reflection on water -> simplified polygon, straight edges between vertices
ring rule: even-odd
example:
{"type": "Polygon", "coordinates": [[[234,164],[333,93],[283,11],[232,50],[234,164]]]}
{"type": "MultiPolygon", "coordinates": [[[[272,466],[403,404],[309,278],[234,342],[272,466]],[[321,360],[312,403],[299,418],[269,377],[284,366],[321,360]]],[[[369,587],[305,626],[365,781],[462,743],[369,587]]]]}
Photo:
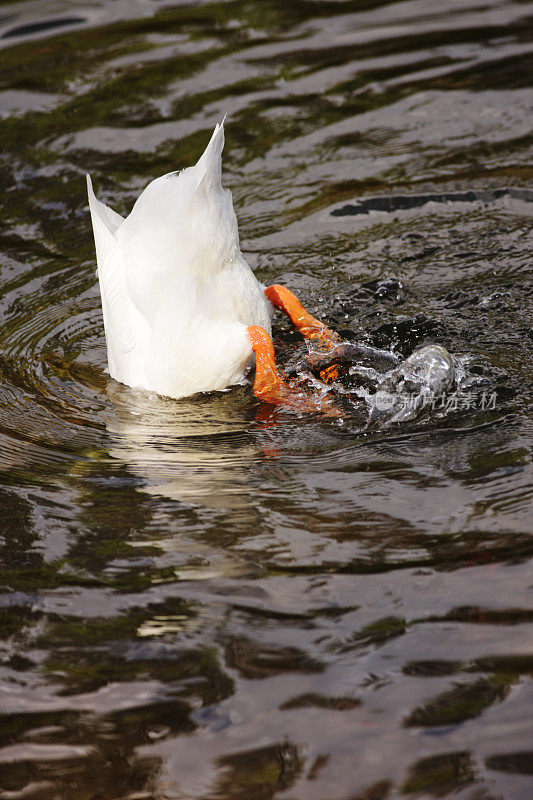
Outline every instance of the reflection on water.
{"type": "MultiPolygon", "coordinates": [[[[387,800],[400,797],[529,800],[531,789],[531,623],[531,337],[531,2],[504,0],[285,2],[106,0],[93,6],[36,1],[0,4],[0,564],[0,794],[7,799],[181,798],[387,800]],[[124,214],[150,178],[195,162],[213,125],[228,112],[224,179],[233,192],[245,255],[264,283],[287,283],[311,310],[360,349],[357,363],[348,357],[330,390],[345,413],[342,421],[258,406],[248,385],[178,403],[117,385],[105,373],[105,347],[83,173],[94,173],[100,197],[124,214]],[[443,394],[459,402],[391,417],[389,408],[369,413],[369,398],[427,385],[410,357],[421,350],[434,355],[443,394]]],[[[285,320],[276,320],[277,355],[287,370],[320,370],[285,320]]]]}
{"type": "Polygon", "coordinates": [[[108,384],[108,395],[113,405],[113,414],[106,419],[106,428],[110,436],[110,456],[123,462],[131,473],[142,480],[141,491],[187,503],[199,503],[221,509],[253,509],[248,493],[252,488],[249,483],[252,464],[262,457],[268,457],[250,432],[251,414],[249,397],[242,398],[240,405],[235,392],[229,398],[227,392],[209,396],[198,396],[178,403],[117,384],[114,380],[108,384]]]}

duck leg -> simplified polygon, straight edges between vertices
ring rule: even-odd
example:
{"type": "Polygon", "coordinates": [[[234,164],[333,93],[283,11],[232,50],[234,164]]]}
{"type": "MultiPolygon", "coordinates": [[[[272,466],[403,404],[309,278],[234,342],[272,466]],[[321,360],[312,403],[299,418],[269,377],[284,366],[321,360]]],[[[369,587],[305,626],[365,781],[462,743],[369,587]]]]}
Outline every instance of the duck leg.
{"type": "Polygon", "coordinates": [[[272,340],[264,328],[256,326],[249,326],[247,331],[256,359],[256,369],[253,389],[255,396],[267,402],[279,402],[282,394],[289,390],[289,386],[284,382],[278,373],[275,362],[275,352],[272,340]]]}
{"type": "Polygon", "coordinates": [[[315,341],[322,349],[329,350],[341,341],[341,337],[307,312],[293,293],[282,285],[271,285],[264,290],[265,295],[275,308],[279,309],[287,314],[298,331],[306,338],[315,341]]]}
{"type": "Polygon", "coordinates": [[[274,346],[271,338],[263,328],[256,326],[249,326],[247,331],[256,359],[256,370],[253,390],[256,397],[261,401],[275,405],[283,405],[300,412],[317,412],[332,416],[340,416],[339,410],[335,408],[328,397],[320,396],[310,396],[299,387],[288,383],[280,376],[276,367],[274,346]]]}

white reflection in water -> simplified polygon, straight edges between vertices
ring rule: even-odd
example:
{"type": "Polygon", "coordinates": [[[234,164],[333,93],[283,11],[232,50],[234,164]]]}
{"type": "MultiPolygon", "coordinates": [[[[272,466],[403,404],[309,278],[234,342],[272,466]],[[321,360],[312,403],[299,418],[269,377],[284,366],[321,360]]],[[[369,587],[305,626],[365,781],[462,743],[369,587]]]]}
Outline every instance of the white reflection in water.
{"type": "Polygon", "coordinates": [[[253,412],[249,398],[236,392],[205,395],[176,401],[110,382],[106,390],[113,405],[113,411],[106,421],[106,429],[112,436],[111,456],[123,462],[130,472],[142,479],[144,484],[140,491],[190,504],[195,504],[224,509],[246,509],[250,504],[250,483],[254,481],[253,466],[268,455],[261,449],[260,442],[249,430],[253,412]]]}

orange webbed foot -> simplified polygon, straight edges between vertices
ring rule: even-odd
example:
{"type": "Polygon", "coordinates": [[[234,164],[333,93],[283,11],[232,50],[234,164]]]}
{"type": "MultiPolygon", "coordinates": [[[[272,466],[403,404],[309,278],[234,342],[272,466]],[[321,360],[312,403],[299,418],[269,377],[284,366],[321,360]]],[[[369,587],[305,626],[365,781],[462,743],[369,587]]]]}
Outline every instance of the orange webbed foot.
{"type": "Polygon", "coordinates": [[[275,308],[279,309],[287,314],[298,331],[306,338],[315,342],[322,348],[328,350],[341,342],[341,337],[307,312],[293,293],[282,285],[272,285],[264,290],[265,295],[275,308]]]}
{"type": "Polygon", "coordinates": [[[286,382],[280,375],[276,367],[274,346],[271,338],[263,328],[256,326],[251,326],[246,329],[256,357],[256,371],[253,389],[255,396],[261,401],[275,405],[282,405],[296,411],[321,413],[330,416],[340,416],[340,412],[332,403],[328,397],[309,395],[296,384],[286,382]]]}

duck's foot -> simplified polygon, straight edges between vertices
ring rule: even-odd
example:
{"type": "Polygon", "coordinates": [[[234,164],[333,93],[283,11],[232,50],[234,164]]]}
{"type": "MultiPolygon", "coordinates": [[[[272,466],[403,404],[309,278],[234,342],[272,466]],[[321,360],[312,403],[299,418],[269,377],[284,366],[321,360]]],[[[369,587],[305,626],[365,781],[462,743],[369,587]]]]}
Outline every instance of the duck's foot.
{"type": "Polygon", "coordinates": [[[272,285],[264,290],[266,297],[275,307],[287,314],[296,328],[304,337],[314,341],[324,350],[328,350],[341,342],[341,337],[336,333],[332,331],[323,323],[313,317],[306,311],[293,293],[282,285],[272,285]]]}
{"type": "Polygon", "coordinates": [[[310,395],[294,382],[288,383],[280,375],[276,367],[274,346],[271,338],[263,328],[256,326],[250,326],[247,330],[256,358],[256,371],[253,389],[255,395],[260,401],[275,405],[281,405],[300,412],[316,412],[330,416],[341,416],[341,411],[336,408],[328,397],[310,395]]]}

